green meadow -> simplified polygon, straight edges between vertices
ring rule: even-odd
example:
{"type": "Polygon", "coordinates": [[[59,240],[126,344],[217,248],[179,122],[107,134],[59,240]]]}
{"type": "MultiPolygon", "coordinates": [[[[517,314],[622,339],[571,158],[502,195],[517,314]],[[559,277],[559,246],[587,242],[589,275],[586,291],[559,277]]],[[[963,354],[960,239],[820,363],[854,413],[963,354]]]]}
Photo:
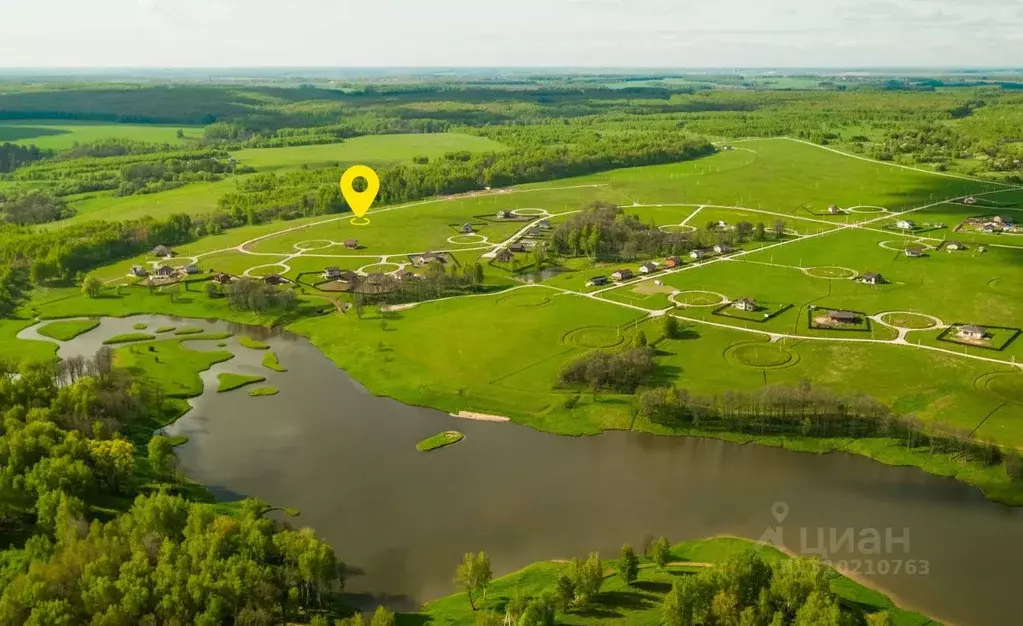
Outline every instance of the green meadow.
{"type": "Polygon", "coordinates": [[[33,144],[43,149],[62,150],[72,147],[76,143],[83,144],[111,138],[117,138],[156,143],[183,144],[189,141],[202,138],[202,128],[194,126],[139,124],[125,124],[102,122],[33,119],[29,120],[0,120],[0,142],[10,142],[25,145],[33,144]],[[184,130],[184,139],[177,138],[178,129],[184,130]]]}
{"type": "Polygon", "coordinates": [[[424,156],[431,159],[442,158],[445,153],[464,151],[476,153],[504,151],[507,147],[488,138],[456,133],[422,133],[366,136],[348,139],[341,143],[291,147],[247,149],[231,153],[241,164],[251,166],[262,172],[294,169],[304,166],[315,168],[335,165],[364,164],[372,166],[398,161],[408,161],[417,156],[424,156]]]}

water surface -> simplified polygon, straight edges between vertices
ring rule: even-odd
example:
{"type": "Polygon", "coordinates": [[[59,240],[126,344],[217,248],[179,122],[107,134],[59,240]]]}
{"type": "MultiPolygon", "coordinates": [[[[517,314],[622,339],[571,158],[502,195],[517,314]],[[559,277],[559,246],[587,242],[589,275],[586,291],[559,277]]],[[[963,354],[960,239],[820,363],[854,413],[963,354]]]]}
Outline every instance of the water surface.
{"type": "MultiPolygon", "coordinates": [[[[185,473],[222,494],[250,495],[303,512],[296,522],[314,527],[353,569],[347,588],[404,609],[452,592],[452,573],[463,552],[486,550],[498,575],[538,560],[581,556],[594,549],[611,558],[625,541],[637,546],[645,534],[666,535],[672,542],[727,533],[758,539],[770,528],[780,528],[785,545],[793,550],[817,547],[818,528],[828,544],[831,531],[862,533],[909,532],[908,554],[898,544],[892,554],[872,555],[845,549],[831,559],[859,559],[862,576],[906,604],[956,624],[1018,624],[1015,594],[1023,584],[1018,558],[1023,552],[1023,512],[986,501],[976,489],[911,468],[894,468],[848,454],[812,455],[753,445],[742,446],[714,440],[660,437],[622,432],[579,438],[552,436],[513,424],[470,421],[372,396],[303,339],[261,332],[289,372],[276,373],[259,366],[263,353],[228,343],[238,357],[203,374],[208,386],[218,371],[262,374],[281,394],[252,399],[242,390],[221,394],[209,392],[194,402],[195,409],[169,429],[191,437],[178,451],[185,473]],[[429,435],[454,428],[466,434],[463,442],[429,453],[418,453],[414,444],[429,435]],[[884,561],[903,570],[910,559],[917,564],[917,574],[877,574],[884,561]]],[[[100,327],[62,347],[62,355],[93,351],[105,337],[129,331],[140,320],[155,327],[175,323],[165,316],[105,319],[100,327]]],[[[239,326],[190,320],[175,325],[248,332],[239,326]]],[[[197,349],[216,349],[215,342],[194,342],[197,349]]]]}

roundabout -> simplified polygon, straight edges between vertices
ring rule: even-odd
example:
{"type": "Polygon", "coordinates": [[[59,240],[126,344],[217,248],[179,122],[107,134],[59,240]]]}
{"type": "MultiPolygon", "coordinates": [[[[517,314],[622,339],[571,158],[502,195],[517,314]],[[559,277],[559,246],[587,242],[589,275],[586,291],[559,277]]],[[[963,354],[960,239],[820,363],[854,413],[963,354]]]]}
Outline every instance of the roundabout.
{"type": "Polygon", "coordinates": [[[882,324],[904,331],[932,330],[946,327],[942,320],[932,315],[914,312],[904,311],[892,311],[890,312],[884,312],[871,317],[882,324]]]}
{"type": "Polygon", "coordinates": [[[688,233],[695,232],[698,230],[696,227],[686,224],[677,224],[673,225],[668,225],[658,226],[659,230],[666,232],[688,233]]]}
{"type": "Polygon", "coordinates": [[[866,205],[857,205],[859,206],[850,207],[844,210],[850,213],[875,214],[889,212],[887,208],[878,206],[866,205]]]}
{"type": "Polygon", "coordinates": [[[990,392],[1007,403],[1018,404],[1023,404],[1023,373],[1005,372],[997,372],[984,375],[975,380],[975,387],[982,391],[990,392]]]}
{"type": "Polygon", "coordinates": [[[534,208],[524,208],[522,209],[513,209],[510,214],[521,217],[549,217],[550,213],[546,209],[534,208]]]}
{"type": "Polygon", "coordinates": [[[725,359],[742,366],[758,369],[768,369],[789,367],[799,362],[799,354],[777,343],[742,343],[731,346],[724,351],[723,355],[725,359]]]}
{"type": "Polygon", "coordinates": [[[294,249],[301,252],[311,251],[324,249],[338,245],[342,245],[337,242],[331,240],[321,239],[317,239],[315,240],[310,240],[299,242],[293,245],[294,249]]]}
{"type": "Polygon", "coordinates": [[[715,307],[727,304],[731,300],[726,296],[717,292],[697,290],[691,290],[687,291],[682,291],[671,294],[668,299],[675,304],[682,307],[715,307]]]}
{"type": "Polygon", "coordinates": [[[251,267],[244,272],[242,276],[264,277],[273,274],[283,275],[291,270],[290,266],[283,263],[268,264],[251,267]],[[272,271],[260,271],[268,268],[280,268],[272,271]]]}
{"type": "Polygon", "coordinates": [[[512,307],[523,308],[545,306],[551,302],[551,297],[545,293],[531,292],[518,292],[499,298],[495,302],[496,305],[504,307],[512,307]]]}
{"type": "Polygon", "coordinates": [[[379,262],[377,263],[369,264],[356,269],[356,273],[364,276],[375,273],[391,274],[403,270],[404,264],[388,262],[379,262]]]}
{"type": "Polygon", "coordinates": [[[471,234],[465,234],[455,235],[447,238],[446,242],[456,245],[473,245],[490,243],[487,237],[480,234],[473,233],[471,234]]]}
{"type": "Polygon", "coordinates": [[[616,328],[603,326],[589,326],[571,330],[562,337],[563,343],[584,348],[592,349],[611,348],[622,344],[626,340],[616,328]]]}
{"type": "Polygon", "coordinates": [[[887,240],[878,242],[878,246],[885,249],[897,252],[902,252],[908,247],[917,247],[926,250],[932,250],[936,249],[935,246],[926,243],[921,239],[915,239],[907,242],[900,242],[891,240],[887,240]]]}
{"type": "Polygon", "coordinates": [[[816,278],[832,280],[851,280],[860,274],[855,270],[838,266],[816,266],[818,267],[798,268],[806,275],[816,278]]]}

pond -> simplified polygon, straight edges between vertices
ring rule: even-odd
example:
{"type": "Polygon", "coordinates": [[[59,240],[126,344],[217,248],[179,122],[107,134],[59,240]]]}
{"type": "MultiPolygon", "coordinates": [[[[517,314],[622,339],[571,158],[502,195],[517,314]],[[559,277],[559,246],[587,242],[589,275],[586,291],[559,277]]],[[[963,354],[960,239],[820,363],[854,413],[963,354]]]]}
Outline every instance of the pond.
{"type": "MultiPolygon", "coordinates": [[[[611,558],[626,541],[637,546],[648,532],[676,541],[722,534],[779,540],[796,553],[836,546],[832,561],[843,559],[865,579],[909,606],[957,624],[1006,624],[1018,622],[1014,599],[1023,579],[1017,560],[1023,552],[1023,511],[988,502],[976,489],[911,468],[890,467],[848,454],[813,455],[760,446],[622,432],[575,438],[548,435],[515,424],[471,421],[373,396],[302,338],[224,323],[141,316],[104,320],[98,328],[61,346],[62,356],[95,351],[106,337],[132,331],[132,324],[200,326],[211,332],[252,332],[269,343],[288,372],[276,373],[259,366],[263,354],[227,340],[236,357],[203,375],[209,389],[217,371],[264,374],[280,395],[250,398],[244,390],[220,394],[208,390],[169,432],[191,438],[178,452],[184,471],[222,497],[256,496],[276,505],[301,509],[297,523],[314,527],[352,568],[347,589],[404,610],[451,592],[454,567],[466,551],[486,550],[498,575],[538,560],[582,556],[594,549],[611,558]],[[464,432],[464,441],[427,454],[416,451],[416,442],[446,429],[464,432]],[[880,546],[869,542],[876,530],[880,546]]],[[[196,349],[215,349],[215,342],[194,342],[196,349]]]]}

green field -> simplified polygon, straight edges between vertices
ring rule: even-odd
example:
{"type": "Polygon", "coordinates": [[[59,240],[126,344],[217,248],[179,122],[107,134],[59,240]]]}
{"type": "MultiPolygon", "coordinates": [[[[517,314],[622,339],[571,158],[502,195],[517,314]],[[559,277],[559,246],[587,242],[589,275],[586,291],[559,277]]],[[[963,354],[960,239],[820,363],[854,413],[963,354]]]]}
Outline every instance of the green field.
{"type": "Polygon", "coordinates": [[[193,126],[141,124],[122,124],[101,122],[31,119],[33,120],[0,120],[0,143],[9,142],[25,145],[35,145],[43,149],[64,150],[76,143],[83,144],[111,138],[120,138],[155,143],[184,144],[193,139],[202,139],[202,128],[193,126]],[[178,129],[182,129],[185,135],[185,139],[178,139],[177,134],[178,129]]]}
{"type": "Polygon", "coordinates": [[[227,351],[200,351],[190,349],[187,345],[188,339],[169,339],[150,343],[121,347],[115,351],[115,362],[117,366],[133,370],[161,387],[168,396],[180,398],[193,397],[202,394],[203,386],[199,374],[216,364],[233,358],[233,354],[227,351]]]}
{"type": "Polygon", "coordinates": [[[416,156],[425,156],[431,159],[440,158],[447,152],[467,151],[475,153],[503,151],[507,148],[501,144],[488,138],[455,133],[430,133],[426,134],[403,134],[357,137],[348,139],[341,143],[277,148],[264,148],[240,150],[231,154],[242,164],[254,167],[260,172],[293,169],[303,166],[312,168],[325,167],[335,165],[364,164],[372,166],[398,161],[409,161],[416,156]]]}

